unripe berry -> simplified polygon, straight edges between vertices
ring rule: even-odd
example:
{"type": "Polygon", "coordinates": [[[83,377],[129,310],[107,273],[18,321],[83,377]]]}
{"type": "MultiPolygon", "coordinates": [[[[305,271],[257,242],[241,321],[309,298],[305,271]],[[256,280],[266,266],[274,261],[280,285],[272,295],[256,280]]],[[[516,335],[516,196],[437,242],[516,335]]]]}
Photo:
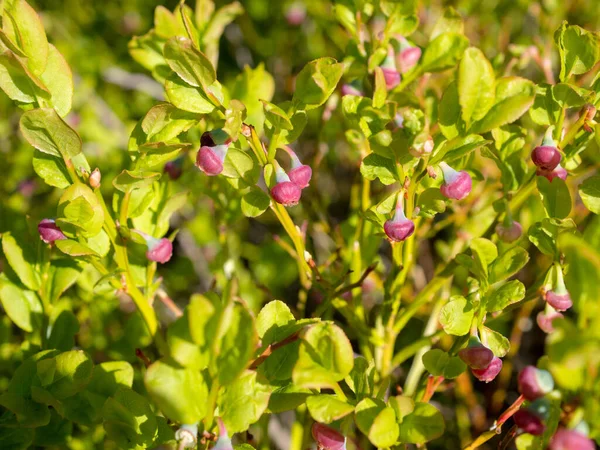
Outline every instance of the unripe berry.
{"type": "Polygon", "coordinates": [[[293,151],[289,150],[290,156],[292,160],[292,167],[288,174],[290,180],[302,189],[306,188],[308,186],[312,176],[312,170],[310,166],[302,164],[298,157],[293,151]]]}
{"type": "Polygon", "coordinates": [[[208,175],[213,176],[220,174],[223,170],[223,165],[227,151],[227,146],[223,145],[213,146],[215,147],[202,146],[198,152],[195,165],[208,175]]]}
{"type": "Polygon", "coordinates": [[[63,240],[67,239],[59,227],[56,225],[55,220],[51,219],[43,219],[38,225],[38,230],[40,237],[45,243],[49,243],[51,244],[57,240],[63,240]]]}
{"type": "Polygon", "coordinates": [[[482,369],[478,369],[472,368],[471,371],[474,376],[479,380],[488,383],[494,380],[501,370],[503,364],[501,359],[495,356],[494,356],[490,364],[486,367],[482,369]]]}
{"type": "Polygon", "coordinates": [[[515,423],[523,432],[528,433],[534,435],[541,435],[545,430],[545,426],[541,418],[532,412],[526,409],[520,409],[514,414],[513,418],[515,423]]]}
{"type": "Polygon", "coordinates": [[[393,89],[399,85],[401,78],[400,74],[397,70],[394,58],[394,51],[390,48],[387,56],[380,67],[381,67],[384,76],[386,87],[388,91],[393,89]]]}
{"type": "Polygon", "coordinates": [[[92,189],[96,189],[100,187],[101,183],[101,174],[100,170],[97,168],[90,174],[89,181],[88,179],[89,184],[92,189]]]}
{"type": "Polygon", "coordinates": [[[562,270],[559,268],[557,268],[556,273],[557,277],[556,284],[553,289],[546,292],[545,297],[546,302],[556,310],[560,312],[565,311],[570,308],[573,304],[569,293],[565,285],[562,270]]]}
{"type": "Polygon", "coordinates": [[[458,356],[472,369],[484,369],[490,365],[494,357],[493,352],[482,344],[476,336],[471,336],[467,347],[462,349],[458,352],[458,356]]]}
{"type": "Polygon", "coordinates": [[[554,387],[554,382],[551,374],[545,370],[538,369],[534,366],[530,365],[524,368],[518,375],[518,384],[519,392],[528,400],[532,401],[545,395],[552,391],[554,387]]]}
{"type": "Polygon", "coordinates": [[[465,171],[457,171],[444,162],[439,164],[443,172],[444,182],[440,188],[442,195],[449,199],[461,200],[468,196],[472,188],[472,180],[469,174],[465,171]]]}
{"type": "Polygon", "coordinates": [[[582,433],[578,431],[562,428],[560,428],[554,435],[551,440],[549,445],[548,450],[594,450],[596,447],[593,441],[582,433]]]}
{"type": "Polygon", "coordinates": [[[415,227],[414,222],[406,218],[403,208],[403,195],[399,193],[397,201],[394,218],[385,222],[384,225],[384,229],[385,233],[390,240],[394,242],[398,242],[403,241],[409,237],[414,233],[415,227]]]}
{"type": "Polygon", "coordinates": [[[508,243],[512,243],[520,238],[522,234],[522,227],[520,223],[516,221],[511,221],[510,225],[502,224],[498,224],[496,227],[496,232],[499,238],[503,241],[508,243]]]}
{"type": "Polygon", "coordinates": [[[536,322],[541,330],[549,334],[555,331],[553,326],[553,322],[555,319],[564,318],[563,314],[559,313],[553,309],[549,312],[539,312],[536,318],[536,322]]]}
{"type": "Polygon", "coordinates": [[[312,435],[316,442],[317,442],[318,448],[326,450],[345,450],[346,446],[346,438],[338,431],[321,423],[315,422],[312,427],[312,435]]]}
{"type": "Polygon", "coordinates": [[[541,146],[536,147],[531,154],[531,158],[535,165],[540,169],[547,172],[553,171],[561,161],[561,155],[557,148],[552,136],[553,127],[550,127],[546,133],[541,146]]]}
{"type": "Polygon", "coordinates": [[[276,202],[286,206],[295,206],[299,201],[303,190],[295,183],[291,181],[289,177],[278,164],[276,170],[276,175],[277,183],[271,190],[271,195],[276,202]]]}

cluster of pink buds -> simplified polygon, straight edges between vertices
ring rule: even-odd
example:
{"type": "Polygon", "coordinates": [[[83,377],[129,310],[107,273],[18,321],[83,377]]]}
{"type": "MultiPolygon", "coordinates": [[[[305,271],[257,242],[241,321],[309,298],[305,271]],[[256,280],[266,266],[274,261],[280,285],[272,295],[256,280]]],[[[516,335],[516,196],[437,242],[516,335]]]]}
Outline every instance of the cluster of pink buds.
{"type": "Polygon", "coordinates": [[[286,206],[294,206],[299,202],[303,189],[309,186],[310,181],[312,177],[312,170],[310,166],[302,163],[294,151],[288,147],[284,147],[291,159],[291,169],[286,173],[282,167],[274,160],[275,169],[276,183],[271,189],[271,196],[276,202],[286,206]]]}
{"type": "Polygon", "coordinates": [[[68,238],[66,237],[58,226],[53,219],[43,219],[38,225],[38,232],[41,238],[45,243],[52,244],[58,240],[64,240],[68,238]]]}
{"type": "Polygon", "coordinates": [[[444,162],[439,164],[443,174],[444,181],[440,189],[442,195],[449,199],[461,200],[468,196],[472,188],[472,180],[469,174],[465,171],[457,171],[444,162]]]}
{"type": "Polygon", "coordinates": [[[553,138],[552,137],[553,127],[549,127],[541,144],[541,146],[535,147],[531,154],[531,158],[537,168],[536,173],[539,176],[544,176],[550,181],[557,177],[565,180],[567,176],[567,172],[560,164],[562,157],[553,138]]]}
{"type": "Polygon", "coordinates": [[[421,49],[418,47],[410,44],[403,36],[398,39],[400,49],[396,56],[396,64],[398,68],[400,73],[404,74],[416,66],[421,57],[422,53],[421,49]]]}
{"type": "Polygon", "coordinates": [[[458,352],[458,356],[469,366],[473,375],[479,380],[488,383],[495,379],[502,369],[502,360],[494,355],[490,349],[483,345],[476,335],[472,335],[469,339],[467,347],[462,349],[458,352]]]}
{"type": "Polygon", "coordinates": [[[163,264],[167,262],[171,259],[173,249],[172,242],[167,238],[158,239],[138,230],[131,230],[143,237],[147,245],[147,250],[146,255],[147,259],[154,262],[158,262],[163,264]]]}
{"type": "Polygon", "coordinates": [[[219,175],[223,170],[223,166],[228,149],[231,143],[231,139],[227,133],[221,129],[217,129],[204,133],[201,138],[201,147],[198,152],[196,160],[196,166],[205,173],[210,176],[219,175]]]}
{"type": "Polygon", "coordinates": [[[320,423],[315,422],[312,427],[312,435],[316,442],[318,450],[346,450],[346,439],[340,432],[335,429],[320,423]]]}
{"type": "Polygon", "coordinates": [[[387,55],[380,67],[383,73],[386,85],[387,90],[389,91],[393,89],[400,84],[401,76],[397,69],[396,65],[394,52],[391,46],[387,55]]]}
{"type": "Polygon", "coordinates": [[[414,222],[405,216],[403,205],[403,194],[402,192],[398,194],[394,218],[389,220],[384,223],[384,231],[388,238],[393,242],[400,242],[405,240],[411,236],[414,232],[415,228],[414,222]]]}

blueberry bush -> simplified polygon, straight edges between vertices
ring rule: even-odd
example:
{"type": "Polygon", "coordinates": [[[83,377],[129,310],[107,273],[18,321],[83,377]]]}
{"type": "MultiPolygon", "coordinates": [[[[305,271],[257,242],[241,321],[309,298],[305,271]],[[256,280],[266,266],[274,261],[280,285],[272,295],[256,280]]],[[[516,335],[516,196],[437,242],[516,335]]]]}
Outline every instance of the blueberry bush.
{"type": "Polygon", "coordinates": [[[594,450],[600,438],[600,127],[595,119],[600,96],[600,18],[594,2],[508,1],[365,0],[197,2],[42,1],[2,0],[0,36],[0,153],[3,169],[0,178],[0,448],[219,449],[443,449],[594,450]]]}

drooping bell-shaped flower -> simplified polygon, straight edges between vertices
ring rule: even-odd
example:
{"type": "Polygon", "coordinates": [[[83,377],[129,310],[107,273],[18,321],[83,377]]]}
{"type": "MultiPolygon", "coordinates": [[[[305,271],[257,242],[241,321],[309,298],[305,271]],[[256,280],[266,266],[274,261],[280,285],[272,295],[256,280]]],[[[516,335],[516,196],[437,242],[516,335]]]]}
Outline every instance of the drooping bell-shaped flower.
{"type": "Polygon", "coordinates": [[[548,450],[594,450],[596,447],[593,441],[579,430],[572,429],[560,428],[554,435],[551,440],[549,445],[548,450]]]}
{"type": "Polygon", "coordinates": [[[306,188],[309,184],[312,177],[312,170],[310,166],[302,163],[297,156],[295,152],[288,148],[288,152],[291,158],[292,164],[291,170],[287,174],[292,182],[302,189],[306,188]]]}
{"type": "Polygon", "coordinates": [[[573,304],[569,293],[565,286],[563,273],[561,268],[557,267],[555,272],[556,274],[556,279],[554,287],[550,290],[546,292],[544,297],[546,302],[556,310],[560,312],[565,311],[570,308],[573,304]]]}
{"type": "Polygon", "coordinates": [[[397,69],[395,59],[393,48],[389,47],[388,54],[380,66],[382,70],[385,79],[386,87],[388,91],[393,89],[399,85],[401,78],[400,74],[397,69]]]}
{"type": "Polygon", "coordinates": [[[43,219],[38,225],[38,231],[41,239],[46,243],[52,243],[58,240],[64,240],[68,238],[66,237],[58,226],[53,219],[43,219]]]}
{"type": "Polygon", "coordinates": [[[363,87],[361,81],[356,79],[349,82],[351,83],[346,83],[342,85],[341,92],[342,96],[349,95],[364,97],[363,87]]]}
{"type": "Polygon", "coordinates": [[[182,176],[183,170],[183,158],[177,158],[174,160],[170,161],[165,164],[164,168],[164,172],[168,175],[171,180],[176,180],[182,176]]]}
{"type": "Polygon", "coordinates": [[[541,435],[545,431],[546,427],[542,419],[532,412],[527,409],[520,409],[514,414],[513,418],[515,423],[519,429],[526,433],[534,435],[541,435]]]}
{"type": "Polygon", "coordinates": [[[522,369],[518,376],[518,384],[519,392],[528,400],[532,401],[544,396],[554,389],[554,381],[551,374],[548,371],[536,368],[535,366],[530,365],[522,369]]]}
{"type": "Polygon", "coordinates": [[[346,438],[338,431],[321,423],[315,422],[312,427],[312,435],[316,442],[319,449],[326,450],[346,450],[346,438]]]}
{"type": "Polygon", "coordinates": [[[488,383],[494,380],[501,370],[503,365],[502,360],[498,357],[494,356],[491,362],[486,368],[480,369],[471,368],[472,374],[479,380],[488,383]]]}
{"type": "Polygon", "coordinates": [[[440,188],[442,195],[449,199],[462,200],[471,192],[472,186],[472,180],[469,174],[465,171],[456,171],[445,162],[441,162],[439,165],[443,173],[444,181],[440,188]]]}
{"type": "Polygon", "coordinates": [[[549,127],[542,142],[542,146],[535,147],[531,154],[531,159],[538,168],[544,171],[549,172],[553,171],[561,161],[561,155],[552,136],[552,134],[554,127],[549,127]]]}
{"type": "Polygon", "coordinates": [[[199,149],[196,160],[196,166],[205,173],[210,176],[215,176],[220,174],[223,170],[223,164],[227,153],[228,147],[227,145],[217,145],[213,147],[203,146],[199,149]]]}
{"type": "Polygon", "coordinates": [[[422,54],[421,48],[412,45],[402,36],[399,41],[400,45],[400,50],[396,58],[397,66],[401,74],[403,74],[407,72],[415,66],[418,62],[422,54]]]}
{"type": "Polygon", "coordinates": [[[546,171],[539,168],[535,171],[537,176],[543,176],[547,178],[551,183],[554,178],[559,178],[565,181],[568,175],[567,170],[563,168],[559,163],[552,171],[546,171]]]}
{"type": "Polygon", "coordinates": [[[394,218],[386,221],[384,224],[384,229],[385,233],[390,240],[394,242],[398,242],[403,241],[409,237],[414,233],[415,227],[414,222],[405,216],[403,205],[403,196],[401,192],[398,196],[396,206],[394,218]]]}
{"type": "Polygon", "coordinates": [[[295,206],[299,201],[303,190],[295,183],[291,181],[289,176],[276,162],[276,180],[277,182],[271,190],[271,195],[276,202],[286,206],[295,206]]]}
{"type": "Polygon", "coordinates": [[[219,429],[219,436],[215,445],[213,448],[215,450],[233,450],[233,445],[226,428],[221,418],[217,418],[219,429]]]}
{"type": "Polygon", "coordinates": [[[557,311],[548,304],[545,311],[540,311],[536,317],[536,321],[538,325],[541,330],[548,334],[553,333],[555,330],[553,324],[554,320],[564,318],[564,315],[557,311]]]}
{"type": "Polygon", "coordinates": [[[494,355],[490,349],[483,345],[477,336],[470,336],[467,347],[462,349],[458,352],[458,356],[472,369],[486,369],[492,362],[494,355]]]}
{"type": "Polygon", "coordinates": [[[171,259],[173,247],[171,241],[167,238],[158,239],[138,230],[131,230],[144,238],[147,245],[146,257],[151,261],[162,263],[166,263],[171,259]]]}
{"type": "Polygon", "coordinates": [[[511,220],[500,223],[496,226],[496,232],[499,238],[504,242],[511,243],[517,240],[521,237],[523,229],[520,223],[514,220],[510,219],[511,220]]]}

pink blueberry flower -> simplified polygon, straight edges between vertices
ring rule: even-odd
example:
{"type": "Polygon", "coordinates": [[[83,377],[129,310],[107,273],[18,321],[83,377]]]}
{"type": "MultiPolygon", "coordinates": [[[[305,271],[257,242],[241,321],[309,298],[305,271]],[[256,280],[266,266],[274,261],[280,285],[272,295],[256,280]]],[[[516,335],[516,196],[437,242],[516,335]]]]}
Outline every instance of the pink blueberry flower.
{"type": "Polygon", "coordinates": [[[43,219],[38,225],[38,231],[41,239],[46,243],[52,243],[58,240],[63,240],[67,239],[59,227],[56,225],[55,220],[51,219],[43,219]]]}
{"type": "Polygon", "coordinates": [[[507,224],[501,223],[496,226],[496,232],[499,238],[504,242],[511,243],[517,240],[521,237],[523,229],[520,223],[514,220],[507,224]]]}
{"type": "Polygon", "coordinates": [[[397,201],[394,218],[389,220],[384,223],[384,229],[385,233],[390,240],[394,242],[398,242],[403,241],[409,237],[414,233],[415,227],[414,222],[406,217],[403,208],[403,195],[399,193],[397,201]]]}
{"type": "Polygon", "coordinates": [[[542,397],[550,392],[554,389],[554,381],[551,374],[548,371],[539,369],[534,366],[530,365],[524,368],[518,375],[518,384],[519,392],[528,400],[532,401],[538,398],[542,397]]]}
{"type": "Polygon", "coordinates": [[[171,259],[173,247],[171,241],[167,238],[158,239],[138,230],[131,230],[144,238],[147,245],[146,257],[151,261],[162,263],[166,263],[171,259]]]}
{"type": "Polygon", "coordinates": [[[301,163],[295,152],[288,150],[292,161],[292,167],[288,174],[290,180],[302,189],[306,188],[309,184],[312,177],[312,170],[310,166],[301,163]]]}
{"type": "Polygon", "coordinates": [[[471,336],[467,347],[462,349],[458,352],[458,356],[472,369],[485,369],[491,364],[494,357],[493,352],[488,348],[484,346],[476,336],[471,336]]]}
{"type": "Polygon", "coordinates": [[[315,422],[312,427],[312,435],[317,443],[319,449],[328,450],[346,450],[346,438],[338,431],[321,423],[315,422]]]}
{"type": "Polygon", "coordinates": [[[472,180],[469,174],[465,171],[456,171],[446,163],[440,163],[440,167],[443,173],[444,182],[440,188],[442,195],[449,199],[462,200],[471,192],[472,186],[472,180]]]}
{"type": "Polygon", "coordinates": [[[573,304],[569,293],[565,285],[562,270],[559,266],[556,271],[557,278],[556,283],[552,290],[547,291],[544,297],[546,302],[556,310],[560,312],[565,311],[570,308],[573,304]]]}
{"type": "Polygon", "coordinates": [[[596,447],[592,440],[582,433],[576,430],[561,428],[554,434],[549,445],[548,450],[594,450],[596,447]]]}
{"type": "Polygon", "coordinates": [[[393,89],[399,85],[401,78],[400,74],[397,69],[395,61],[394,52],[392,48],[389,48],[388,54],[383,62],[380,67],[382,69],[386,85],[388,91],[393,89]]]}
{"type": "Polygon", "coordinates": [[[290,178],[282,168],[277,164],[276,171],[276,177],[277,183],[271,190],[271,195],[276,202],[286,206],[295,206],[299,201],[303,190],[295,183],[290,180],[290,178]]]}
{"type": "Polygon", "coordinates": [[[501,370],[503,365],[502,361],[499,357],[494,356],[490,364],[486,367],[482,369],[478,369],[472,368],[471,371],[474,376],[479,380],[488,383],[494,380],[501,370]]]}
{"type": "Polygon", "coordinates": [[[531,159],[538,168],[546,172],[551,172],[557,167],[560,162],[562,157],[556,146],[556,144],[552,137],[553,127],[550,127],[547,131],[541,146],[536,147],[531,154],[531,159]]]}

